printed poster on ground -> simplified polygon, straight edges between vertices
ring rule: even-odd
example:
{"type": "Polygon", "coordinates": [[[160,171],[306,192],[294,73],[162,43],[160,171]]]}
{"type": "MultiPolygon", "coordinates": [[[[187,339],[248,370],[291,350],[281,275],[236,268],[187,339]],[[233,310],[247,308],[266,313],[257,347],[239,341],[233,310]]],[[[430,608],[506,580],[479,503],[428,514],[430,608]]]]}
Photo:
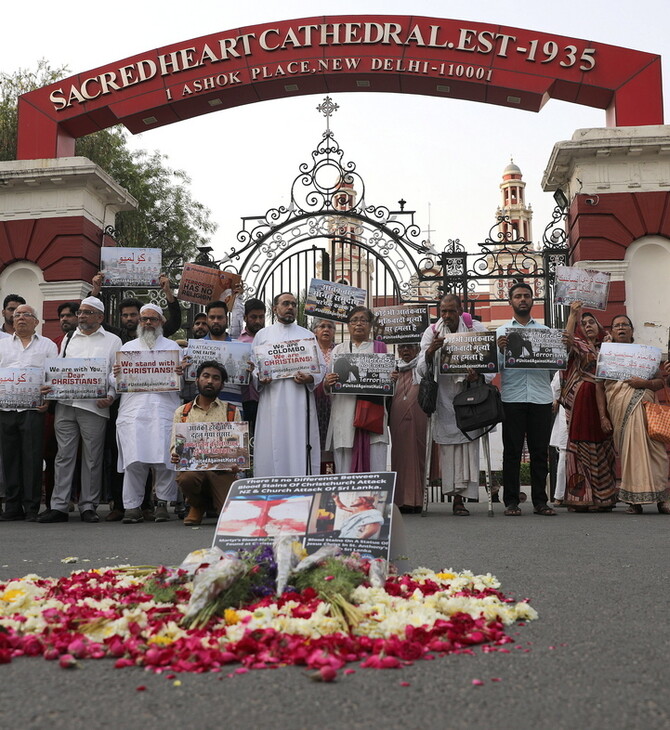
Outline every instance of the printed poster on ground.
{"type": "Polygon", "coordinates": [[[103,286],[158,286],[162,263],[162,250],[154,248],[101,247],[101,270],[103,274],[103,286]]]}
{"type": "Polygon", "coordinates": [[[116,353],[116,364],[120,366],[121,371],[116,378],[116,390],[120,393],[159,392],[180,391],[180,376],[176,374],[176,369],[181,363],[181,351],[175,350],[145,350],[143,351],[120,351],[116,353]]]}
{"type": "Polygon", "coordinates": [[[394,382],[391,376],[396,367],[395,359],[392,353],[373,353],[342,353],[333,355],[331,362],[332,371],[338,375],[339,380],[333,384],[331,390],[333,395],[353,395],[392,396],[394,392],[394,382]]]}
{"type": "Polygon", "coordinates": [[[584,269],[559,265],[556,269],[554,295],[556,303],[567,305],[576,301],[581,301],[585,307],[598,310],[606,310],[607,306],[611,274],[590,269],[584,269]]]}
{"type": "Polygon", "coordinates": [[[471,369],[479,373],[498,373],[498,349],[496,343],[496,333],[492,331],[470,331],[446,334],[440,356],[440,374],[451,374],[466,373],[471,369]]]}
{"type": "Polygon", "coordinates": [[[183,268],[177,298],[184,301],[205,305],[212,301],[221,300],[225,302],[230,313],[236,298],[235,288],[241,281],[240,275],[193,263],[186,263],[183,268]]]}
{"type": "Polygon", "coordinates": [[[375,318],[374,327],[374,338],[389,344],[397,344],[420,343],[423,334],[430,324],[428,306],[397,306],[377,307],[373,309],[375,318]]]}
{"type": "Polygon", "coordinates": [[[108,361],[104,358],[64,358],[45,359],[45,384],[52,388],[44,397],[48,400],[97,399],[106,398],[108,391],[108,361]]]}
{"type": "Polygon", "coordinates": [[[244,385],[249,384],[250,374],[249,365],[252,358],[252,344],[234,341],[221,341],[201,339],[189,339],[187,354],[190,359],[190,363],[186,373],[186,380],[195,381],[198,367],[204,362],[214,360],[224,366],[226,370],[229,384],[244,385]]]}
{"type": "Polygon", "coordinates": [[[662,357],[660,348],[638,344],[620,343],[610,343],[602,343],[598,357],[596,369],[596,377],[604,379],[619,380],[625,380],[634,377],[649,379],[654,377],[659,367],[662,357]]]}
{"type": "Polygon", "coordinates": [[[234,552],[242,548],[250,549],[260,544],[270,544],[278,534],[293,534],[310,555],[326,544],[337,544],[345,553],[358,552],[364,557],[389,559],[390,538],[392,522],[392,508],[396,474],[391,472],[358,474],[252,478],[234,481],[219,518],[213,544],[225,551],[234,552]]]}
{"type": "MultiPolygon", "coordinates": [[[[37,408],[42,405],[43,401],[40,388],[44,383],[44,369],[29,367],[27,368],[0,368],[0,408],[12,410],[37,408]]],[[[5,458],[11,458],[8,453],[5,458]]]]}
{"type": "Polygon", "coordinates": [[[174,449],[179,458],[176,471],[230,470],[235,466],[242,470],[250,468],[248,422],[225,422],[174,423],[174,449]]]}
{"type": "Polygon", "coordinates": [[[367,294],[366,290],[351,286],[318,279],[311,279],[304,310],[307,315],[340,322],[346,322],[350,311],[355,307],[365,305],[367,294]]]}
{"type": "Polygon", "coordinates": [[[314,339],[306,338],[277,343],[253,346],[253,354],[259,378],[266,378],[277,379],[292,378],[298,371],[315,375],[320,372],[320,363],[317,349],[318,345],[314,339]]]}
{"type": "Polygon", "coordinates": [[[563,330],[539,328],[506,328],[507,344],[504,354],[504,365],[506,369],[540,369],[561,370],[567,367],[568,354],[566,347],[563,343],[563,330]]]}

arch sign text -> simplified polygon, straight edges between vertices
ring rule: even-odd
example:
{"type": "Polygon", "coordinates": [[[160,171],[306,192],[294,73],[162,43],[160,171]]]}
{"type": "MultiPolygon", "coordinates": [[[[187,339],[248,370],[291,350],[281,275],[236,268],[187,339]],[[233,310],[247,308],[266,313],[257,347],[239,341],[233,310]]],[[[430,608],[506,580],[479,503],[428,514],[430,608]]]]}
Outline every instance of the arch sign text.
{"type": "Polygon", "coordinates": [[[409,93],[471,100],[538,112],[550,97],[606,110],[608,126],[663,124],[660,56],[583,40],[503,26],[444,19],[401,16],[334,16],[276,22],[218,33],[149,51],[69,78],[20,97],[18,159],[46,158],[73,155],[75,138],[120,123],[134,133],[230,107],[287,96],[358,91],[409,93]]]}

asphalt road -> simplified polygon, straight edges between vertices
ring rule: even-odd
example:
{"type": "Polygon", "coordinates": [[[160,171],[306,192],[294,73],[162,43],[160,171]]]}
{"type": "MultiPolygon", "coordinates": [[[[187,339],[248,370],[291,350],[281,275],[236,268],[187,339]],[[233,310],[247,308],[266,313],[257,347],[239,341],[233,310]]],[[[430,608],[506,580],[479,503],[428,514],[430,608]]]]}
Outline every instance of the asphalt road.
{"type": "MultiPolygon", "coordinates": [[[[137,668],[114,670],[111,660],[85,661],[81,670],[65,671],[42,659],[20,659],[0,667],[0,728],[157,728],[167,725],[233,729],[252,728],[496,728],[500,729],[587,728],[670,728],[668,614],[670,519],[647,507],[643,516],[624,515],[621,506],[611,514],[567,514],[563,509],[555,519],[532,515],[526,505],[522,518],[504,518],[500,504],[492,520],[484,503],[472,505],[470,518],[453,518],[447,505],[434,506],[427,517],[405,516],[409,555],[415,565],[494,573],[502,583],[502,589],[517,598],[529,597],[541,618],[510,631],[517,644],[509,654],[475,652],[475,656],[448,656],[397,670],[380,671],[360,669],[332,684],[314,684],[297,668],[255,671],[228,679],[225,674],[179,675],[180,684],[137,668]],[[482,679],[483,686],[472,686],[472,679],[482,679]]],[[[120,564],[178,564],[190,550],[210,544],[215,523],[187,529],[180,523],[124,525],[118,523],[82,524],[78,519],[67,524],[0,523],[0,580],[33,572],[47,576],[63,575],[73,569],[120,564]],[[77,567],[60,563],[66,556],[79,556],[77,567]]]]}

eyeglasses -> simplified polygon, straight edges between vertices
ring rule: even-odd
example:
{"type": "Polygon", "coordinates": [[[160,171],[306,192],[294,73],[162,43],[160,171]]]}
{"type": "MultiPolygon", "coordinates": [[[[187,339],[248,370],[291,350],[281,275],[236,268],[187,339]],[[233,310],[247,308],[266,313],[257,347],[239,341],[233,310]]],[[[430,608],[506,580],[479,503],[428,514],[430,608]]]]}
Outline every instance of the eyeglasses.
{"type": "Polygon", "coordinates": [[[81,310],[81,309],[76,311],[76,315],[79,316],[90,316],[96,314],[100,314],[102,313],[94,310],[81,310]]]}
{"type": "Polygon", "coordinates": [[[628,323],[618,323],[613,325],[612,324],[612,329],[624,329],[629,328],[632,326],[628,323]]]}
{"type": "Polygon", "coordinates": [[[372,321],[371,320],[367,318],[351,318],[353,319],[349,320],[349,324],[368,324],[372,321]]]}
{"type": "Polygon", "coordinates": [[[35,315],[29,312],[17,312],[15,311],[13,316],[15,317],[13,318],[29,317],[34,319],[35,315]]]}
{"type": "Polygon", "coordinates": [[[144,323],[154,323],[160,321],[158,317],[149,317],[143,316],[145,317],[140,317],[140,321],[144,323]]]}

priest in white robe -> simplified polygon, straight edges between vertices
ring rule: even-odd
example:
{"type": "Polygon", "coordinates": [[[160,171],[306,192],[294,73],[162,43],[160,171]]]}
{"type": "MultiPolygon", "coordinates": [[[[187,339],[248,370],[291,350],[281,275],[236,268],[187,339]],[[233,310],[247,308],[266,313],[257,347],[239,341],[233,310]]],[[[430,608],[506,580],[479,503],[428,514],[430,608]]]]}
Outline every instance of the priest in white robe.
{"type": "MultiPolygon", "coordinates": [[[[145,486],[150,469],[154,470],[156,496],[158,501],[155,517],[156,522],[168,521],[167,502],[176,500],[178,492],[174,468],[171,462],[170,443],[174,413],[180,402],[178,391],[166,392],[122,393],[117,423],[118,469],[124,472],[123,487],[123,501],[125,510],[124,523],[143,522],[141,507],[144,498],[145,486]]],[[[162,351],[181,351],[179,344],[162,336],[162,325],[166,321],[161,309],[157,305],[148,304],[141,307],[137,338],[123,345],[121,351],[162,351]]],[[[114,367],[114,376],[118,376],[121,370],[118,365],[114,367]]],[[[181,375],[181,365],[175,369],[181,375]]]]}
{"type": "Polygon", "coordinates": [[[259,400],[254,442],[254,476],[297,476],[320,473],[320,436],[314,396],[314,391],[325,375],[325,365],[315,338],[312,332],[296,324],[297,302],[293,294],[283,293],[274,297],[273,306],[276,323],[259,331],[254,338],[254,352],[260,347],[297,340],[309,340],[314,343],[315,353],[318,360],[318,370],[310,372],[308,368],[296,371],[293,377],[280,379],[268,377],[256,367],[254,371],[254,379],[258,386],[259,400]]]}
{"type": "MultiPolygon", "coordinates": [[[[466,516],[470,514],[465,506],[464,499],[477,499],[479,494],[479,442],[476,438],[482,431],[469,433],[477,440],[469,441],[457,426],[453,405],[453,398],[466,387],[465,380],[476,381],[480,376],[472,372],[468,374],[437,375],[438,389],[437,409],[433,416],[433,441],[440,445],[440,458],[442,493],[453,497],[453,513],[458,516],[466,516]]],[[[466,315],[468,323],[464,320],[460,297],[448,293],[439,303],[440,319],[426,330],[422,336],[421,349],[417,365],[417,376],[422,377],[434,364],[434,358],[438,358],[445,334],[472,331],[488,331],[484,325],[466,315]]],[[[483,376],[488,383],[496,376],[487,374],[483,376]]]]}

